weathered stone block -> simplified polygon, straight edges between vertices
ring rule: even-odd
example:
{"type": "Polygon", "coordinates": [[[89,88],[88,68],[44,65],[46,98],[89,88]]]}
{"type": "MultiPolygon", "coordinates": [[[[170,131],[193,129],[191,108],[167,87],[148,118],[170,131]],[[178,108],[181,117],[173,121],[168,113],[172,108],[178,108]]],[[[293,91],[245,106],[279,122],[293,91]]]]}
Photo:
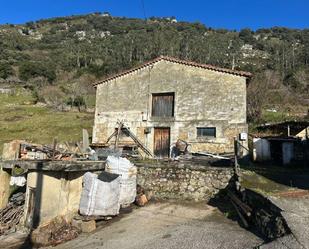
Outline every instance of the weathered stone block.
{"type": "Polygon", "coordinates": [[[93,232],[96,228],[96,222],[95,220],[92,220],[88,221],[83,221],[81,225],[81,231],[84,233],[89,233],[93,232]]]}
{"type": "Polygon", "coordinates": [[[7,205],[10,193],[10,184],[9,186],[10,180],[10,174],[9,174],[5,171],[1,169],[0,170],[0,209],[5,207],[7,205]]]}

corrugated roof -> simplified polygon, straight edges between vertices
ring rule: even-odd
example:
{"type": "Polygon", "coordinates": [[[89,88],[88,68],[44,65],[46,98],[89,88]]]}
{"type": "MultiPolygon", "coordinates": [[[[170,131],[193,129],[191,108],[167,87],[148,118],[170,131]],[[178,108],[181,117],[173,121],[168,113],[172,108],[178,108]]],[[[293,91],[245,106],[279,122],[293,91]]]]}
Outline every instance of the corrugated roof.
{"type": "Polygon", "coordinates": [[[161,56],[154,59],[152,60],[144,63],[139,66],[124,71],[113,75],[106,78],[93,84],[95,86],[109,81],[117,78],[131,73],[135,71],[143,68],[163,60],[180,64],[196,67],[202,68],[219,72],[227,73],[248,78],[252,78],[252,74],[249,72],[235,70],[223,68],[207,64],[202,64],[190,61],[185,60],[181,60],[176,58],[165,56],[161,56]]]}

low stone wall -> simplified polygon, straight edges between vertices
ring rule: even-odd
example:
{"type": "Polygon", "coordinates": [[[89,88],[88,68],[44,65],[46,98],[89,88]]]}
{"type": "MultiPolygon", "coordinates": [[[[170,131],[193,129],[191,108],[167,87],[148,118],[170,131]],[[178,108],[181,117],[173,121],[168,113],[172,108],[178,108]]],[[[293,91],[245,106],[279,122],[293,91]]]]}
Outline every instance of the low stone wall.
{"type": "Polygon", "coordinates": [[[227,186],[233,174],[233,168],[218,168],[206,166],[168,164],[146,165],[141,165],[137,165],[138,169],[137,183],[143,187],[146,191],[150,191],[156,199],[172,199],[202,201],[208,200],[227,186]]]}

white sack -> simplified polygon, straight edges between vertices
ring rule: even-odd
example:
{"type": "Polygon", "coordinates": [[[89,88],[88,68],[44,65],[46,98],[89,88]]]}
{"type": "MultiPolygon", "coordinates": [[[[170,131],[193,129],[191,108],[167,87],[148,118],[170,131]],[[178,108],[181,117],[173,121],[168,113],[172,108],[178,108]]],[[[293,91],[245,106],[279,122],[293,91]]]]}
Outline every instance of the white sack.
{"type": "Polygon", "coordinates": [[[130,161],[125,158],[110,156],[108,156],[106,162],[106,166],[105,171],[111,173],[118,174],[121,176],[120,185],[120,197],[119,199],[120,205],[125,206],[130,204],[134,202],[135,201],[136,193],[136,182],[137,168],[130,161]]]}
{"type": "Polygon", "coordinates": [[[120,187],[120,176],[110,182],[105,182],[97,179],[98,175],[88,172],[83,175],[83,186],[80,203],[80,213],[83,215],[100,215],[102,216],[115,215],[119,214],[120,204],[119,205],[120,187]]]}

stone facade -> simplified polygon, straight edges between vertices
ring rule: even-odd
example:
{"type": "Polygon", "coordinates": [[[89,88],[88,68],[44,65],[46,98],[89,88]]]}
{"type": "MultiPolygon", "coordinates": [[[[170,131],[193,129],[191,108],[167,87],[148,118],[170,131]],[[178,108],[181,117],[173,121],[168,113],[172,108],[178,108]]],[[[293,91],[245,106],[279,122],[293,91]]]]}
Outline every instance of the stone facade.
{"type": "Polygon", "coordinates": [[[171,166],[163,165],[151,166],[138,166],[138,171],[137,182],[147,191],[151,192],[155,198],[162,199],[188,200],[201,201],[207,201],[227,186],[233,175],[233,170],[230,168],[215,168],[211,167],[186,165],[181,167],[175,165],[171,166]]]}
{"type": "MultiPolygon", "coordinates": [[[[122,121],[152,152],[154,148],[154,127],[170,127],[170,144],[174,144],[179,138],[188,142],[192,151],[205,151],[219,153],[233,151],[233,138],[241,132],[247,132],[246,113],[246,83],[247,79],[245,76],[188,65],[162,59],[145,67],[111,79],[97,85],[95,119],[93,131],[93,143],[105,143],[107,139],[114,131],[117,121],[122,121]],[[152,94],[163,93],[174,92],[174,116],[167,118],[153,117],[151,112],[152,94]],[[197,127],[216,127],[216,136],[211,138],[197,138],[197,127]],[[149,131],[144,133],[145,127],[149,131]]],[[[131,141],[130,138],[122,137],[123,140],[131,141]]]]}

